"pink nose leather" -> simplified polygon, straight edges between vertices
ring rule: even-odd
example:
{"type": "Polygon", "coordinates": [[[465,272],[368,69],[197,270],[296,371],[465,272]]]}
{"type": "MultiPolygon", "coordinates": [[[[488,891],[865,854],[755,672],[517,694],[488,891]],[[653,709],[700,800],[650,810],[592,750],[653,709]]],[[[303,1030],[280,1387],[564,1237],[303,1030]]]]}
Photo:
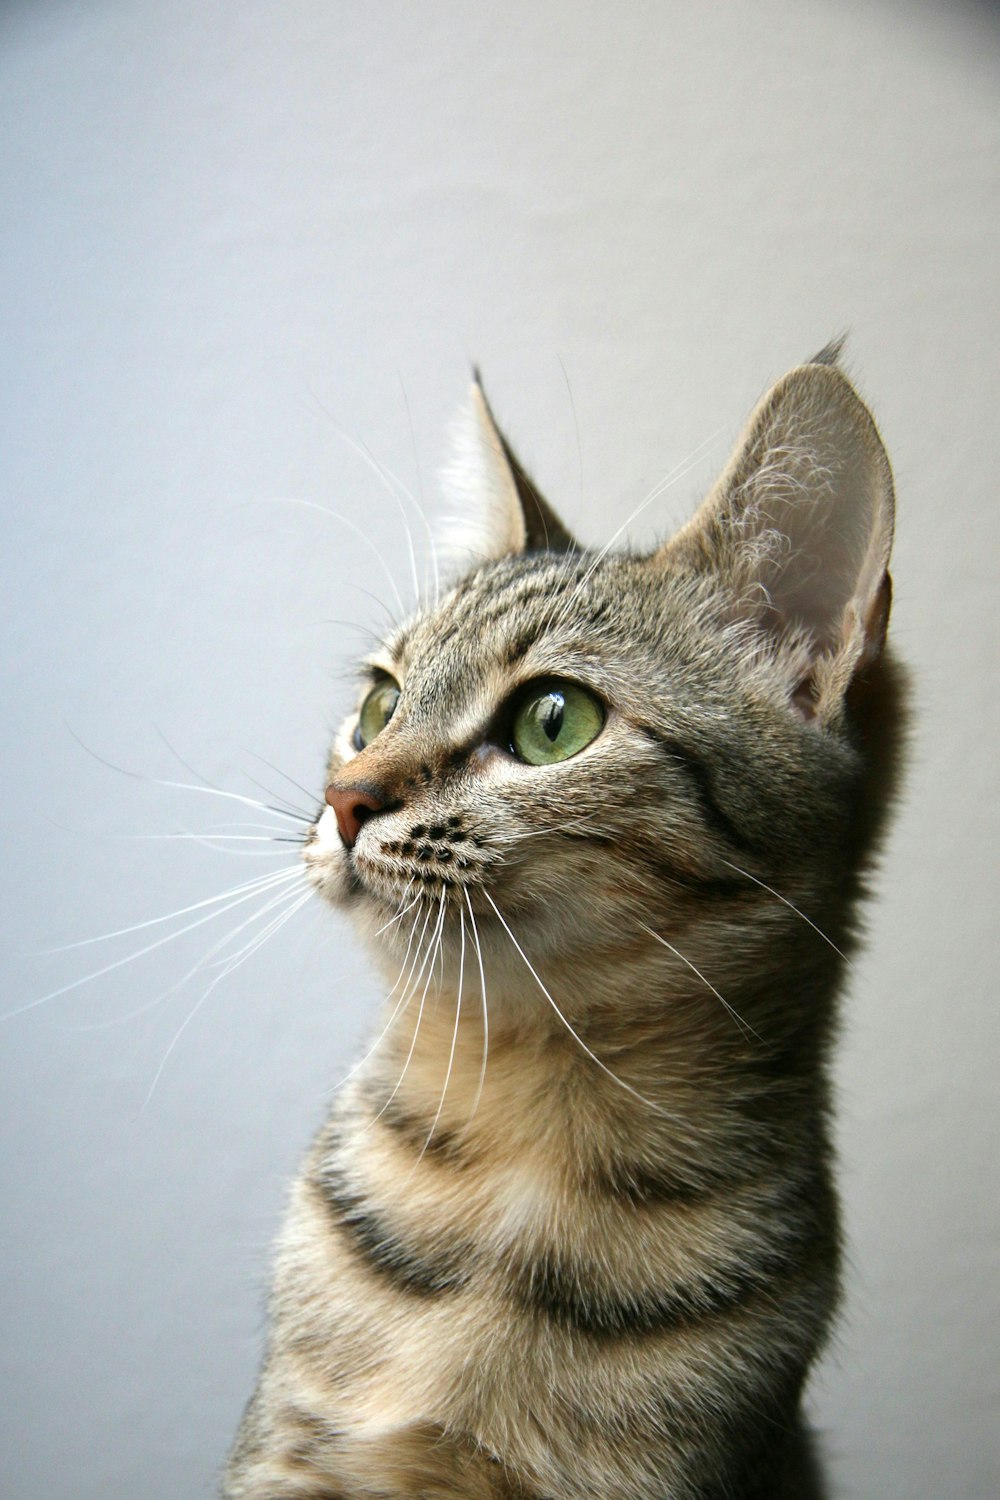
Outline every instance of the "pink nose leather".
{"type": "Polygon", "coordinates": [[[385,807],[385,803],[373,789],[358,784],[341,787],[332,782],[326,789],[325,800],[334,811],[342,840],[347,848],[353,848],[362,824],[385,807]]]}

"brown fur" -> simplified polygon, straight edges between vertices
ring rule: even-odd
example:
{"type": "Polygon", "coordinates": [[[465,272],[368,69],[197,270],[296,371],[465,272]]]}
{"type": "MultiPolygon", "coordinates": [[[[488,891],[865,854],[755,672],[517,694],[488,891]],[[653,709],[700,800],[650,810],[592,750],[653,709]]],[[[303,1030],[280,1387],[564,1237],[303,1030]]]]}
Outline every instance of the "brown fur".
{"type": "Polygon", "coordinates": [[[759,407],[729,469],[692,522],[650,558],[580,550],[524,475],[477,387],[460,465],[470,504],[485,505],[473,568],[387,641],[367,669],[398,681],[402,693],[389,723],[359,751],[352,714],[330,756],[331,802],[364,810],[350,849],[330,806],[314,827],[306,858],[317,889],[354,914],[392,985],[379,1041],[344,1091],[298,1177],[277,1258],[268,1353],[223,1483],[225,1500],[433,1500],[452,1495],[478,1500],[808,1500],[821,1492],[798,1411],[803,1381],[830,1325],[838,1288],[838,1225],[829,1165],[826,1062],[844,953],[853,943],[854,904],[889,802],[899,720],[899,678],[884,654],[893,499],[888,465],[871,418],[827,353],[782,380],[759,407]],[[523,684],[552,677],[584,685],[604,703],[605,726],[587,748],[555,765],[523,765],[508,747],[505,708],[523,684]]]}

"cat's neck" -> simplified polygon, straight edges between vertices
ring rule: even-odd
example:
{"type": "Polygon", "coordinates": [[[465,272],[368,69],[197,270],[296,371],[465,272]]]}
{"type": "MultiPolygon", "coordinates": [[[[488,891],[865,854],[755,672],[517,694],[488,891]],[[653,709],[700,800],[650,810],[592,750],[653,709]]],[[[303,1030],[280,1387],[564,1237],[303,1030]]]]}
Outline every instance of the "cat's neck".
{"type": "Polygon", "coordinates": [[[817,1118],[823,1107],[822,1060],[825,1039],[788,1023],[788,1018],[820,1011],[835,974],[773,984],[765,1026],[756,994],[747,994],[730,978],[725,993],[680,963],[667,973],[659,950],[652,942],[576,964],[572,986],[555,986],[545,968],[487,974],[487,1018],[478,981],[464,985],[460,1004],[456,985],[431,984],[393,1014],[393,1001],[378,1028],[388,1027],[358,1081],[367,1108],[435,1151],[461,1141],[473,1152],[504,1140],[512,1157],[552,1156],[581,1165],[627,1148],[637,1160],[672,1161],[678,1174],[711,1174],[719,1160],[787,1149],[786,1135],[805,1130],[807,1116],[817,1118]],[[724,1073],[726,1090],[704,1086],[724,1073]]]}

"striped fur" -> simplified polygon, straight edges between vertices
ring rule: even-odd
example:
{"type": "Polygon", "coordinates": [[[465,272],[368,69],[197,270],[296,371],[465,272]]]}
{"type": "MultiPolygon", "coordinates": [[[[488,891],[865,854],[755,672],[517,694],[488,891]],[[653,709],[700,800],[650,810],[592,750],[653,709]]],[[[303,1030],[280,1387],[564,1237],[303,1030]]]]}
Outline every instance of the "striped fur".
{"type": "Polygon", "coordinates": [[[854,908],[889,798],[899,716],[899,677],[884,652],[893,492],[883,449],[866,410],[828,353],[787,376],[761,404],[723,480],[688,526],[650,557],[579,549],[523,473],[477,387],[466,467],[491,513],[473,529],[480,556],[447,595],[399,628],[367,665],[361,697],[381,673],[397,680],[402,696],[385,729],[358,751],[352,714],[331,751],[329,784],[375,802],[348,848],[331,805],[317,820],[305,855],[317,890],[353,914],[391,986],[377,1044],[346,1087],[299,1175],[278,1251],[267,1356],[223,1482],[225,1500],[439,1500],[808,1500],[821,1494],[798,1411],[803,1381],[831,1322],[838,1285],[837,1209],[830,1176],[825,1067],[844,956],[854,941],[854,908]],[[520,684],[554,676],[588,686],[605,705],[605,727],[581,753],[551,766],[525,766],[508,749],[505,709],[520,684]]]}

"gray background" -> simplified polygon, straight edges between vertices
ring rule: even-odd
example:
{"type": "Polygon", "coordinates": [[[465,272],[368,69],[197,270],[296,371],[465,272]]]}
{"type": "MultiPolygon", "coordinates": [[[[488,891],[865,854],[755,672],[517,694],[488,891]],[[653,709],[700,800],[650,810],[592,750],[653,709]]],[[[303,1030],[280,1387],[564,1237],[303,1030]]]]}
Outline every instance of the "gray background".
{"type": "MultiPolygon", "coordinates": [[[[406,597],[408,564],[396,503],[351,443],[363,444],[431,503],[446,430],[474,357],[522,455],[586,541],[602,543],[662,476],[704,443],[693,469],[631,528],[640,542],[684,517],[766,383],[846,327],[850,367],[875,406],[896,470],[900,506],[893,638],[915,673],[916,714],[909,778],[871,910],[871,939],[851,978],[839,1064],[839,1134],[851,1267],[845,1318],[811,1391],[839,1496],[979,1500],[997,1493],[997,1017],[993,915],[997,828],[995,600],[1000,27],[996,10],[955,4],[523,3],[8,3],[0,11],[3,608],[5,1013],[39,1000],[198,916],[60,954],[42,951],[183,908],[282,862],[264,846],[136,838],[259,820],[251,807],[158,784],[203,778],[239,794],[304,796],[254,756],[318,791],[326,737],[348,696],[344,672],[389,585],[356,531],[290,497],[338,510],[382,550],[406,597]]],[[[206,996],[215,969],[178,983],[249,905],[3,1023],[3,1494],[19,1500],[164,1500],[208,1495],[253,1376],[269,1245],[298,1155],[364,1033],[377,994],[345,926],[312,904],[206,996]]]]}

